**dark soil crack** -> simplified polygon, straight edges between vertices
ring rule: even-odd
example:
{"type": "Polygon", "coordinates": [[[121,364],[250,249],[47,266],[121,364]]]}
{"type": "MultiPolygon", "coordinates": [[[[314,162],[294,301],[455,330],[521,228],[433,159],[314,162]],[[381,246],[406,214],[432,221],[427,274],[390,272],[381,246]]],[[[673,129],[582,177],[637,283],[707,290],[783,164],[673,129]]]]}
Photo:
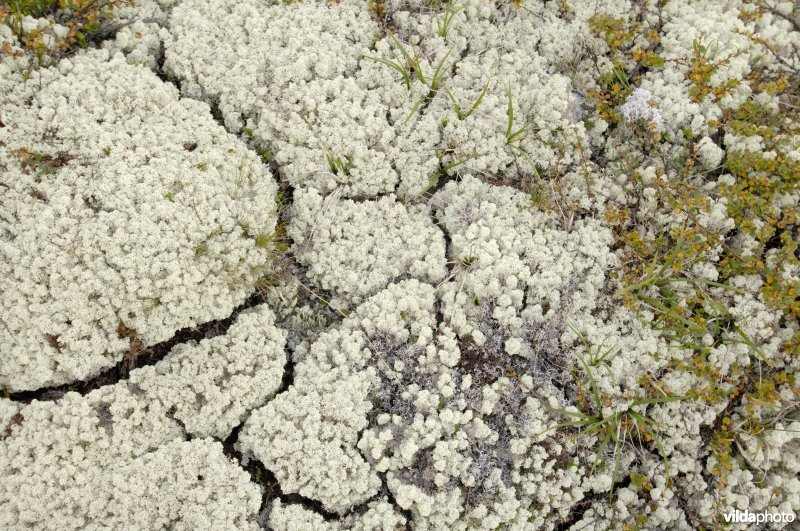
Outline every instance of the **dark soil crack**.
{"type": "Polygon", "coordinates": [[[556,526],[556,531],[568,531],[582,519],[587,510],[591,507],[593,500],[592,498],[584,498],[573,507],[568,516],[568,518],[556,526]]]}
{"type": "MultiPolygon", "coordinates": [[[[445,243],[445,266],[453,265],[443,283],[455,277],[461,265],[455,258],[451,258],[453,250],[452,238],[446,225],[441,219],[440,214],[437,210],[437,207],[429,202],[430,210],[430,216],[433,223],[441,232],[445,243]]],[[[445,178],[440,180],[435,189],[437,191],[442,188],[445,184],[455,178],[445,175],[445,178]]],[[[441,325],[443,320],[441,318],[441,302],[437,294],[437,324],[441,325]]]]}
{"type": "MultiPolygon", "coordinates": [[[[268,520],[272,504],[276,499],[285,504],[297,504],[320,515],[327,521],[337,521],[341,516],[326,510],[320,502],[295,493],[284,493],[274,473],[267,469],[260,461],[249,455],[245,456],[237,448],[239,434],[244,424],[244,422],[233,430],[226,440],[222,442],[224,454],[249,474],[252,481],[260,486],[262,493],[262,501],[257,518],[257,522],[262,529],[269,529],[268,520]]],[[[294,372],[287,369],[286,373],[294,372]]]]}
{"type": "MultiPolygon", "coordinates": [[[[350,517],[364,514],[369,508],[369,504],[383,498],[393,506],[395,510],[405,518],[407,523],[405,529],[409,529],[412,516],[410,511],[399,506],[393,494],[388,487],[385,473],[377,474],[382,485],[376,494],[363,502],[352,507],[344,514],[339,514],[326,510],[321,502],[296,493],[284,493],[275,474],[260,461],[250,454],[244,453],[238,448],[238,438],[247,420],[246,419],[233,429],[228,437],[222,442],[224,454],[249,474],[252,481],[261,487],[262,499],[256,521],[262,529],[270,529],[268,522],[273,501],[278,500],[285,504],[296,504],[323,517],[328,522],[343,522],[350,517]]],[[[280,388],[276,391],[275,396],[287,391],[294,382],[295,364],[291,349],[287,346],[285,364],[280,388]]]]}
{"type": "Polygon", "coordinates": [[[409,509],[405,509],[400,506],[391,490],[388,487],[386,480],[386,473],[378,474],[382,484],[381,492],[379,492],[379,496],[385,496],[388,503],[392,505],[398,513],[399,513],[405,518],[406,522],[405,529],[412,529],[413,515],[409,509]]]}
{"type": "Polygon", "coordinates": [[[184,435],[184,439],[187,441],[191,441],[195,439],[195,436],[188,430],[184,421],[179,418],[175,415],[176,411],[175,405],[166,412],[167,418],[176,423],[181,429],[184,435]]]}
{"type": "MultiPolygon", "coordinates": [[[[585,514],[592,506],[594,502],[604,500],[606,495],[602,493],[596,493],[585,498],[575,504],[572,508],[567,519],[560,523],[555,528],[556,531],[567,531],[571,529],[583,518],[585,514]]],[[[632,481],[629,475],[616,482],[613,486],[613,491],[616,492],[620,489],[628,487],[632,481]]],[[[577,528],[576,531],[580,530],[593,528],[591,524],[588,524],[581,528],[577,528]]]]}
{"type": "Polygon", "coordinates": [[[263,295],[256,290],[245,302],[240,305],[226,318],[210,321],[194,327],[187,327],[180,330],[170,339],[142,349],[139,339],[131,338],[131,348],[116,365],[87,380],[58,386],[42,388],[37,390],[9,393],[8,398],[21,403],[29,403],[34,400],[45,401],[52,401],[60,399],[68,392],[75,392],[84,395],[98,388],[115,384],[128,379],[131,371],[138,368],[155,364],[163,359],[176,345],[211,338],[225,334],[241,312],[263,303],[263,295]]]}
{"type": "MultiPolygon", "coordinates": [[[[383,498],[400,514],[405,518],[406,522],[404,529],[411,529],[411,523],[413,520],[413,515],[410,510],[402,508],[398,503],[392,491],[389,489],[386,476],[388,472],[376,472],[381,484],[377,493],[363,502],[353,507],[348,511],[347,515],[360,515],[365,513],[368,509],[370,503],[380,500],[383,498]]],[[[356,450],[365,462],[369,463],[370,461],[361,449],[356,445],[356,450]]],[[[363,428],[356,439],[360,441],[364,432],[368,428],[363,428]]]]}
{"type": "MultiPolygon", "coordinates": [[[[179,81],[165,70],[164,66],[166,59],[166,51],[162,43],[160,47],[160,54],[158,62],[154,67],[154,71],[158,78],[165,83],[173,85],[177,89],[179,93],[181,93],[181,89],[179,81]]],[[[218,116],[214,114],[213,109],[212,110],[212,115],[219,124],[218,116]]]]}

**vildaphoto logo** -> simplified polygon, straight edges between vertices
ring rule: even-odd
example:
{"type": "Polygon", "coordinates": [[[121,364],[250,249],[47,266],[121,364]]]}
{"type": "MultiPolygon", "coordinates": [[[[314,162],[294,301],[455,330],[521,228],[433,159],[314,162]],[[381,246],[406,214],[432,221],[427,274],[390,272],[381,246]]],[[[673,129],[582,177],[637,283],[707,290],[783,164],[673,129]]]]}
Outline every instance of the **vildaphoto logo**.
{"type": "Polygon", "coordinates": [[[790,523],[794,521],[796,517],[794,513],[788,513],[778,512],[774,513],[764,512],[751,512],[747,510],[741,511],[737,509],[731,512],[723,513],[722,517],[726,523],[753,523],[757,524],[772,523],[790,523]]]}

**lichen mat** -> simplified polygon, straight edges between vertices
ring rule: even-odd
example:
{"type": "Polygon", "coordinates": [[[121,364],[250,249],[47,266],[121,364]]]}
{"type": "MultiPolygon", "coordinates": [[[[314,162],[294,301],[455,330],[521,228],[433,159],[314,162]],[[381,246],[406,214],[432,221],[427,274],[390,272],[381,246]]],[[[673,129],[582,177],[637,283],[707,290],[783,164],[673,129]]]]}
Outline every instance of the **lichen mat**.
{"type": "Polygon", "coordinates": [[[335,0],[16,0],[0,5],[0,386],[0,527],[11,529],[522,529],[746,529],[753,521],[778,530],[800,511],[798,215],[800,198],[800,9],[795,2],[774,0],[335,0]]]}

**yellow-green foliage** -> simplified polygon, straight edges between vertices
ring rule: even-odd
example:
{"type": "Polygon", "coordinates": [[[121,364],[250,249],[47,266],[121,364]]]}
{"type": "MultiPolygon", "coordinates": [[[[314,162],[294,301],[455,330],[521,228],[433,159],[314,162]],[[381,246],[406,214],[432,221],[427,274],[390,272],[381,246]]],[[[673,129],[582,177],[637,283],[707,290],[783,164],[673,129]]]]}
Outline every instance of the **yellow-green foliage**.
{"type": "MultiPolygon", "coordinates": [[[[762,147],[756,151],[728,149],[719,172],[732,175],[709,191],[709,172],[700,167],[698,149],[690,130],[681,139],[667,138],[634,128],[632,142],[640,141],[644,153],[665,153],[676,144],[683,146],[683,155],[669,161],[667,167],[678,173],[666,178],[664,170],[658,169],[655,179],[634,175],[632,184],[638,188],[655,187],[659,210],[683,221],[666,233],[645,230],[634,205],[617,206],[606,211],[606,221],[616,230],[622,260],[616,273],[622,287],[617,295],[624,304],[635,311],[646,310],[655,316],[653,323],[673,345],[692,350],[691,359],[670,362],[670,370],[690,372],[704,383],[695,387],[685,398],[728,405],[710,431],[716,489],[724,490],[735,460],[741,460],[741,437],[761,437],[786,414],[780,396],[800,396],[794,376],[772,364],[744,331],[725,303],[732,294],[745,292],[730,281],[737,276],[760,277],[760,292],[753,294],[789,319],[800,319],[800,285],[783,271],[799,266],[798,241],[800,230],[797,207],[781,207],[780,198],[800,191],[800,162],[792,155],[800,129],[800,72],[786,64],[769,70],[756,68],[746,78],[714,85],[712,75],[726,66],[733,56],[721,57],[715,45],[700,38],[694,42],[686,73],[691,98],[696,101],[719,100],[744,83],[752,94],[767,93],[780,97],[780,110],[767,108],[751,99],[727,111],[711,125],[723,136],[758,137],[762,147]],[[735,364],[724,372],[710,360],[711,349],[721,344],[745,343],[753,355],[750,364],[735,364]],[[732,233],[722,234],[704,227],[699,221],[715,202],[726,201],[727,216],[736,223],[732,233]],[[720,276],[715,282],[692,275],[693,266],[700,262],[712,262],[720,276]],[[735,247],[735,234],[755,241],[746,253],[735,247]]],[[[615,125],[618,120],[614,110],[626,98],[640,68],[657,68],[663,65],[655,48],[634,48],[632,42],[658,42],[654,36],[624,20],[598,15],[591,20],[592,31],[608,43],[615,71],[601,80],[602,90],[589,95],[595,100],[597,115],[615,125]]],[[[785,356],[800,356],[800,333],[780,346],[785,356]]],[[[744,21],[760,18],[766,8],[763,2],[752,0],[757,9],[741,13],[744,21]]],[[[775,44],[746,32],[754,44],[778,54],[775,44]]],[[[621,171],[633,172],[636,162],[621,171]]]]}
{"type": "Polygon", "coordinates": [[[689,64],[689,70],[688,79],[692,82],[689,92],[695,102],[701,102],[707,95],[712,95],[714,99],[719,99],[739,84],[739,80],[731,79],[720,85],[712,86],[711,81],[712,75],[722,68],[724,69],[734,56],[730,55],[721,60],[716,57],[718,50],[716,45],[706,45],[702,39],[696,39],[693,43],[693,54],[689,64]]]}
{"type": "Polygon", "coordinates": [[[616,109],[621,106],[632,91],[631,85],[638,83],[641,72],[645,69],[663,67],[664,61],[655,51],[661,39],[656,28],[647,28],[637,21],[630,21],[601,14],[589,18],[589,28],[593,35],[602,39],[609,46],[612,70],[599,78],[601,89],[588,92],[589,98],[594,101],[598,116],[612,125],[618,124],[620,118],[616,109]],[[647,47],[634,47],[634,40],[641,33],[646,37],[647,47]]]}
{"type": "Polygon", "coordinates": [[[41,17],[54,12],[59,6],[59,0],[10,0],[8,3],[11,10],[15,12],[18,12],[22,15],[29,15],[35,17],[41,17]]]}
{"type": "MultiPolygon", "coordinates": [[[[114,9],[131,4],[133,0],[10,0],[0,5],[0,22],[11,27],[22,46],[34,60],[34,66],[40,67],[78,48],[88,46],[92,38],[100,32],[111,15],[114,9]],[[45,28],[26,33],[22,29],[22,19],[27,16],[38,18],[45,18],[67,27],[69,31],[64,38],[57,39],[54,47],[46,46],[44,40],[45,28]]],[[[10,54],[10,48],[6,42],[0,51],[10,54]]]]}

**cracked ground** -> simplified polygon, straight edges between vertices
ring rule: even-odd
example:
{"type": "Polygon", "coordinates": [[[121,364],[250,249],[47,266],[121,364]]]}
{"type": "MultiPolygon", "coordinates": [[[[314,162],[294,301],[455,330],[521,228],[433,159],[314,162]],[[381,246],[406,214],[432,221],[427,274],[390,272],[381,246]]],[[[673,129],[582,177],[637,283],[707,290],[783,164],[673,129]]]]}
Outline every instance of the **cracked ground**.
{"type": "Polygon", "coordinates": [[[800,7],[779,0],[566,0],[118,0],[42,1],[0,3],[0,433],[0,527],[11,529],[717,529],[749,529],[735,511],[769,516],[768,528],[788,529],[800,507],[798,263],[800,7]]]}

